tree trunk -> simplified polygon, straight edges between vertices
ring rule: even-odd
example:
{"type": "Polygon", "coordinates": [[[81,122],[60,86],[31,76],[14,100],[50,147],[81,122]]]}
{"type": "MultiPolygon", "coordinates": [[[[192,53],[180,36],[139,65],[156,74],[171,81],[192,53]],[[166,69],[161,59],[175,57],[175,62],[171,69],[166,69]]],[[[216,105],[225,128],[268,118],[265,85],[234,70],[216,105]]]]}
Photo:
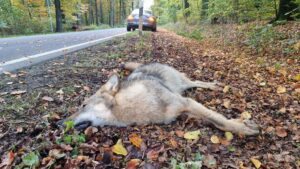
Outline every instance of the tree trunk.
{"type": "Polygon", "coordinates": [[[55,5],[56,21],[56,32],[62,32],[62,15],[61,8],[61,4],[60,0],[56,0],[54,1],[55,5]]]}
{"type": "Polygon", "coordinates": [[[114,27],[114,0],[110,0],[110,26],[113,27],[114,27]]]}
{"type": "Polygon", "coordinates": [[[93,5],[92,0],[89,0],[89,22],[90,24],[94,24],[94,20],[93,11],[93,5]]]}
{"type": "Polygon", "coordinates": [[[187,23],[187,19],[190,15],[190,12],[185,10],[188,9],[190,6],[189,2],[187,1],[189,0],[183,0],[184,14],[185,20],[187,23]]]}
{"type": "Polygon", "coordinates": [[[201,16],[201,20],[206,20],[207,18],[207,13],[209,2],[209,0],[202,0],[202,5],[201,16]]]}
{"type": "Polygon", "coordinates": [[[103,25],[104,21],[103,10],[103,4],[102,0],[100,0],[99,4],[100,3],[99,11],[100,15],[100,23],[102,23],[103,25]]]}
{"type": "Polygon", "coordinates": [[[99,18],[98,7],[97,0],[95,0],[95,10],[96,14],[95,12],[96,25],[99,25],[99,18]]]}
{"type": "Polygon", "coordinates": [[[292,15],[297,13],[299,18],[300,16],[300,10],[298,6],[295,2],[292,1],[294,0],[280,0],[279,5],[278,13],[277,16],[276,20],[295,20],[295,19],[292,15]]]}
{"type": "Polygon", "coordinates": [[[233,21],[236,23],[238,23],[239,19],[238,15],[239,13],[239,0],[233,0],[233,7],[234,11],[233,14],[232,18],[233,16],[233,21]]]}

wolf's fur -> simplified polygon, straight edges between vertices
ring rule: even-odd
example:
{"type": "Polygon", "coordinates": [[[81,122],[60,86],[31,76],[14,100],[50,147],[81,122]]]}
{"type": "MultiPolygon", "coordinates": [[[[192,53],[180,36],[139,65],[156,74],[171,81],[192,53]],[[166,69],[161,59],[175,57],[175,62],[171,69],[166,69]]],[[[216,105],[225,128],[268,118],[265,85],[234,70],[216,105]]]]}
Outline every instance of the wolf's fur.
{"type": "Polygon", "coordinates": [[[189,116],[196,118],[201,118],[211,123],[221,130],[229,131],[242,134],[251,135],[257,134],[259,131],[257,127],[253,122],[234,119],[228,119],[222,115],[205,107],[192,99],[181,96],[182,92],[190,88],[195,88],[195,87],[212,89],[213,90],[218,88],[218,84],[209,82],[193,81],[189,80],[184,74],[179,72],[173,68],[163,64],[155,63],[146,65],[142,65],[137,63],[126,63],[123,68],[134,70],[125,81],[120,82],[117,76],[113,76],[93,95],[85,101],[79,111],[68,118],[75,120],[76,125],[87,121],[96,126],[110,125],[123,126],[134,124],[165,123],[169,123],[182,113],[187,112],[189,116]]]}

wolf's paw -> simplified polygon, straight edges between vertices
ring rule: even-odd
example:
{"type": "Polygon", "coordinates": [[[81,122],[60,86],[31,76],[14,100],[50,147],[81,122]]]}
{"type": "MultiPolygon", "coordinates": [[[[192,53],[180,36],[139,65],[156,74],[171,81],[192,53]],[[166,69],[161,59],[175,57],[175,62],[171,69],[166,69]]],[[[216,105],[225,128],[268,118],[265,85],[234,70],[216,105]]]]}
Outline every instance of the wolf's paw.
{"type": "Polygon", "coordinates": [[[232,119],[231,121],[233,122],[232,127],[233,131],[240,134],[249,135],[255,135],[259,134],[259,126],[254,122],[250,120],[243,120],[243,121],[239,119],[232,119]]]}

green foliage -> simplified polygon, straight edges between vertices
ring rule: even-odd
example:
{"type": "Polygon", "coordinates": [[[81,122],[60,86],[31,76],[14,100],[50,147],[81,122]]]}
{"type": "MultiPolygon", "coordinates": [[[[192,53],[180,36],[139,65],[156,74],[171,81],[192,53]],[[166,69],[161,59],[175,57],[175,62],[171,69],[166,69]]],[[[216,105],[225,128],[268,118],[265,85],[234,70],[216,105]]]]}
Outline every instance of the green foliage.
{"type": "Polygon", "coordinates": [[[73,129],[75,125],[74,121],[70,120],[69,121],[65,121],[64,124],[66,127],[65,128],[65,132],[67,132],[72,129],[73,129]]]}
{"type": "Polygon", "coordinates": [[[260,52],[268,47],[270,49],[272,49],[272,46],[276,39],[280,38],[280,34],[274,30],[273,26],[272,25],[268,25],[266,26],[257,26],[253,28],[248,33],[247,38],[248,36],[246,43],[251,47],[256,50],[257,53],[260,52]]]}
{"type": "Polygon", "coordinates": [[[30,153],[23,157],[22,162],[25,166],[29,166],[31,167],[38,166],[39,164],[39,159],[38,155],[33,152],[30,152],[30,153]]]}

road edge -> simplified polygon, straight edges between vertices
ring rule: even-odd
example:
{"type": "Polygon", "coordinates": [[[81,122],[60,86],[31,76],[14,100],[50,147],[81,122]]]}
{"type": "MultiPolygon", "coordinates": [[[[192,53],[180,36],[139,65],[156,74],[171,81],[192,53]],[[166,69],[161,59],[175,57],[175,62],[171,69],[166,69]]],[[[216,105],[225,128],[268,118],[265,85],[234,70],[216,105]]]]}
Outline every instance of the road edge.
{"type": "Polygon", "coordinates": [[[0,74],[1,74],[7,71],[14,71],[22,68],[31,66],[40,63],[44,61],[50,60],[79,50],[96,45],[103,42],[110,40],[116,37],[123,36],[127,34],[127,32],[123,33],[104,38],[94,40],[66,47],[46,52],[29,56],[24,57],[8,61],[4,63],[0,63],[0,74]]]}

